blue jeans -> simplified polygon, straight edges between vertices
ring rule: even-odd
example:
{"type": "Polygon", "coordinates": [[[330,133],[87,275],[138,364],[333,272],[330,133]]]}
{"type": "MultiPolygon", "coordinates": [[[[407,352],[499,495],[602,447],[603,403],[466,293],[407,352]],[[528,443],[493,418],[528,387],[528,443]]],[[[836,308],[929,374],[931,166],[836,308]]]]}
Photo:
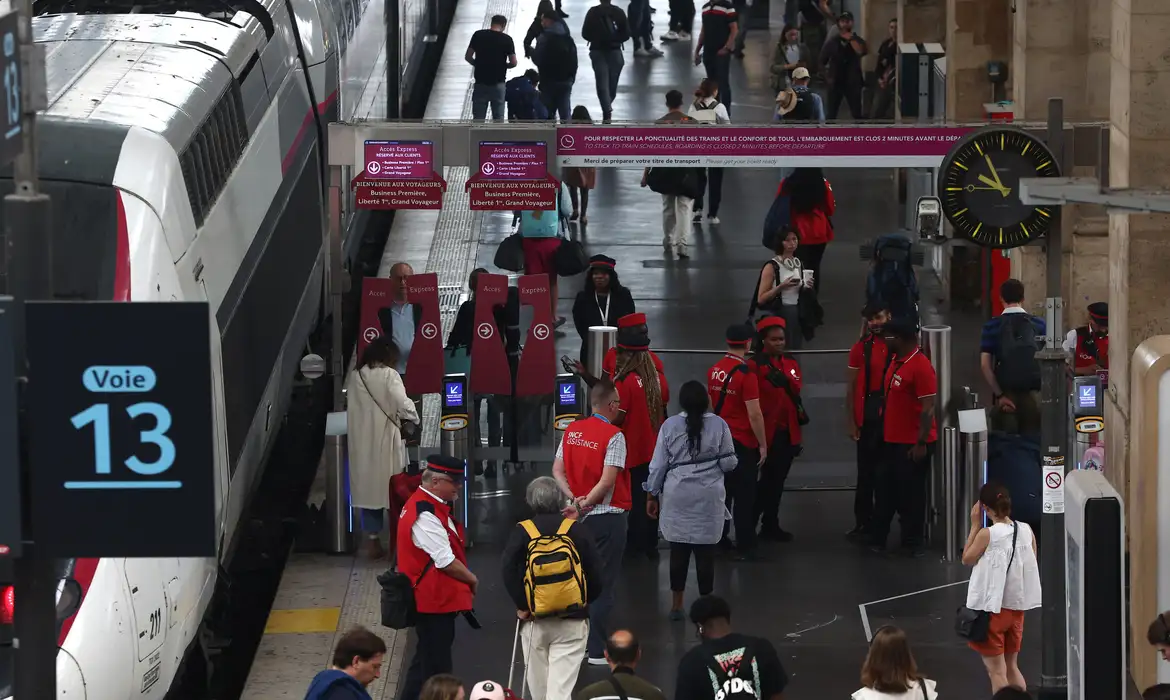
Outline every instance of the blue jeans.
{"type": "Polygon", "coordinates": [[[732,104],[732,89],[730,83],[730,68],[731,54],[719,55],[704,55],[702,61],[708,78],[717,81],[719,90],[719,101],[723,104],[730,116],[732,104]]]}
{"type": "Polygon", "coordinates": [[[501,122],[505,120],[505,102],[506,88],[505,83],[491,84],[482,84],[476,83],[473,87],[472,98],[473,120],[480,121],[486,118],[489,104],[491,108],[493,121],[501,122]]]}
{"type": "Polygon", "coordinates": [[[541,101],[548,110],[550,120],[558,116],[562,122],[568,122],[571,117],[571,98],[573,82],[569,81],[562,81],[546,83],[542,81],[540,95],[541,101]]]}
{"type": "Polygon", "coordinates": [[[596,80],[596,91],[602,110],[603,118],[610,118],[613,110],[612,103],[616,97],[621,72],[624,66],[624,57],[621,49],[591,49],[589,53],[596,80]]]}
{"type": "Polygon", "coordinates": [[[380,509],[360,508],[360,530],[369,535],[380,535],[385,526],[385,510],[380,509]]]}
{"type": "Polygon", "coordinates": [[[585,517],[581,522],[592,535],[601,561],[603,574],[602,590],[598,599],[589,604],[588,610],[590,625],[587,647],[589,658],[604,658],[607,639],[610,631],[607,626],[608,617],[614,603],[617,583],[627,539],[627,513],[607,513],[585,517]]]}

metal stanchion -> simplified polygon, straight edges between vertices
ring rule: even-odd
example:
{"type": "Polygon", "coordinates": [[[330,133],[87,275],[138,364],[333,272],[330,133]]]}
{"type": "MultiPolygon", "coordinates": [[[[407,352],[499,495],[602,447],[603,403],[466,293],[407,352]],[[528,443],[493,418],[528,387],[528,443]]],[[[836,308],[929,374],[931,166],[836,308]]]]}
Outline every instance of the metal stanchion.
{"type": "Polygon", "coordinates": [[[325,447],[321,458],[326,475],[326,495],[325,504],[327,529],[325,549],[328,554],[344,554],[350,552],[350,512],[347,488],[347,434],[327,434],[325,447]]]}
{"type": "MultiPolygon", "coordinates": [[[[951,327],[944,325],[929,325],[920,328],[920,345],[929,358],[936,374],[937,388],[935,403],[936,419],[940,434],[945,434],[945,429],[951,426],[951,327]]],[[[944,535],[948,527],[936,529],[937,520],[940,516],[940,509],[944,511],[948,495],[946,489],[946,474],[957,467],[946,463],[947,448],[945,442],[935,450],[933,469],[929,473],[929,497],[926,535],[928,540],[935,541],[940,530],[944,535]]]]}
{"type": "MultiPolygon", "coordinates": [[[[608,351],[616,345],[616,338],[617,328],[610,326],[591,326],[589,329],[587,346],[588,356],[585,360],[586,370],[591,376],[599,378],[603,376],[603,362],[608,351]]],[[[584,401],[586,415],[590,412],[589,401],[584,401]]]]}
{"type": "Polygon", "coordinates": [[[959,430],[963,439],[963,467],[961,471],[961,506],[957,509],[956,520],[958,537],[966,538],[967,511],[978,498],[979,492],[986,480],[988,452],[988,441],[987,418],[985,409],[972,409],[958,412],[959,430]]]}
{"type": "Polygon", "coordinates": [[[962,553],[962,543],[957,538],[964,536],[961,532],[961,507],[959,503],[960,490],[959,481],[959,439],[958,430],[954,427],[947,427],[943,429],[941,450],[943,467],[942,480],[944,495],[944,511],[945,557],[947,561],[956,561],[962,553]]]}

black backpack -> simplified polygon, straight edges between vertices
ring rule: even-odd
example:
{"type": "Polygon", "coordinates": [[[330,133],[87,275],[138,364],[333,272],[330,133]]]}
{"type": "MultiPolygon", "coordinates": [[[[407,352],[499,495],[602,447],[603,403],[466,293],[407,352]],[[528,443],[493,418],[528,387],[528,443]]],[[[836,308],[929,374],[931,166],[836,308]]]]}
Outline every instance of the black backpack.
{"type": "Polygon", "coordinates": [[[866,299],[869,304],[883,302],[889,307],[892,318],[907,321],[917,326],[919,320],[918,311],[919,291],[911,257],[912,243],[906,236],[893,234],[879,237],[874,243],[873,262],[867,281],[866,299]]]}
{"type": "Polygon", "coordinates": [[[1024,313],[1012,313],[1001,316],[1000,333],[996,362],[995,375],[1001,389],[1007,391],[1038,391],[1041,387],[1041,374],[1039,365],[1035,357],[1038,347],[1036,337],[1036,329],[1031,315],[1024,313]]]}
{"type": "Polygon", "coordinates": [[[578,69],[578,57],[576,45],[572,37],[566,34],[546,32],[541,64],[537,67],[540,73],[542,82],[563,82],[575,80],[578,69]]]}
{"type": "Polygon", "coordinates": [[[812,104],[812,98],[809,92],[804,90],[793,90],[796,97],[796,103],[792,111],[787,114],[783,115],[783,122],[806,121],[815,121],[815,116],[812,104]]]}
{"type": "Polygon", "coordinates": [[[800,0],[799,5],[799,9],[805,24],[822,24],[826,21],[824,16],[817,7],[815,0],[800,0]]]}
{"type": "Polygon", "coordinates": [[[755,686],[753,669],[754,653],[750,646],[744,648],[738,667],[734,671],[734,675],[728,673],[714,656],[709,656],[707,660],[708,667],[719,685],[719,689],[714,696],[722,700],[760,700],[755,686]]]}

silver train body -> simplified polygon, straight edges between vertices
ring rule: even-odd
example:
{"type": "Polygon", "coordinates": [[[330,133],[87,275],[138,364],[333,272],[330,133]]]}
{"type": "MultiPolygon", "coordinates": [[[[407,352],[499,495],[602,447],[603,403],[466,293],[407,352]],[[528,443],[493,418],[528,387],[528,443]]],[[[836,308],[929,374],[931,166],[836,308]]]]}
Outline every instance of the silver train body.
{"type": "MultiPolygon", "coordinates": [[[[81,0],[38,9],[33,35],[46,50],[49,106],[39,121],[39,168],[43,190],[53,198],[56,293],[62,298],[132,301],[206,300],[211,308],[216,441],[215,460],[219,559],[80,559],[61,563],[60,578],[80,583],[81,606],[67,609],[58,622],[57,695],[70,700],[158,699],[166,696],[190,651],[196,648],[219,575],[285,413],[296,366],[321,312],[326,217],[322,161],[328,122],[384,116],[383,80],[385,41],[383,0],[239,0],[112,6],[121,0],[81,0]]],[[[0,699],[12,696],[12,613],[11,563],[0,561],[0,699]]],[[[421,55],[424,0],[402,0],[402,31],[407,59],[421,55]]],[[[361,221],[347,218],[345,249],[351,254],[360,236],[361,221]]],[[[12,191],[11,172],[0,175],[0,194],[12,191]]],[[[71,339],[80,346],[100,339],[71,339]]]]}

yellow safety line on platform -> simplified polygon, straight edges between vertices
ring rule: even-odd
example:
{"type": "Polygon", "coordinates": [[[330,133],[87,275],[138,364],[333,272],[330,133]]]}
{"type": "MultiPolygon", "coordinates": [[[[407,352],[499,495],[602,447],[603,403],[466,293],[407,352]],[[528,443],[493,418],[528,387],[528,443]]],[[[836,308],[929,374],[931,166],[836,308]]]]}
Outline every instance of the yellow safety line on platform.
{"type": "Polygon", "coordinates": [[[327,608],[300,609],[288,610],[271,610],[264,632],[266,634],[297,634],[335,632],[339,622],[341,608],[327,608]]]}

